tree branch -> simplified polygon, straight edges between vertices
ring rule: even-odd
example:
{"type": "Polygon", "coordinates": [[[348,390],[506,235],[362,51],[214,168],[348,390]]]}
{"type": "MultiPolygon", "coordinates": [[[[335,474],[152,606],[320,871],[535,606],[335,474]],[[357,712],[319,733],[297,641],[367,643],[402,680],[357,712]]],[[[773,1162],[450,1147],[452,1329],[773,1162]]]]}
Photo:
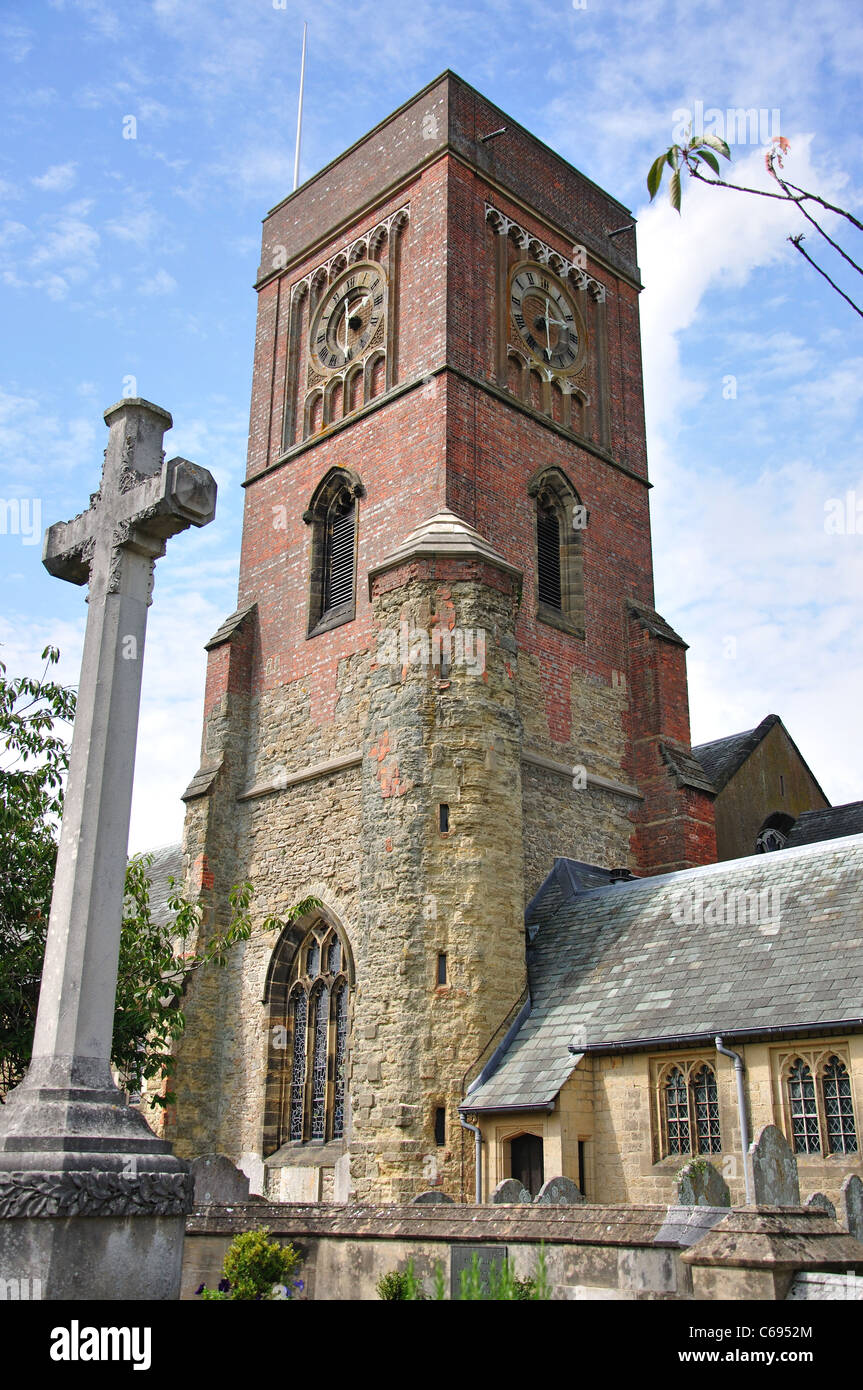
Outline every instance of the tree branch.
{"type": "Polygon", "coordinates": [[[788,240],[800,253],[828,282],[835,291],[863,318],[863,310],[854,303],[827,274],[808,254],[800,244],[803,238],[803,233],[796,236],[788,236],[788,240]]]}

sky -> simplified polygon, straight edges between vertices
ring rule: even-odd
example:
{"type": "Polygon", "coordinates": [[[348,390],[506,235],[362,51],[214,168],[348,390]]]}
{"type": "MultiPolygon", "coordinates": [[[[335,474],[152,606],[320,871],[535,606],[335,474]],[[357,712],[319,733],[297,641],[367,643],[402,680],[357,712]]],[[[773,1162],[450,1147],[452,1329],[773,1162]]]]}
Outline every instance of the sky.
{"type": "MultiPolygon", "coordinates": [[[[3,0],[0,31],[0,654],[11,675],[37,672],[47,643],[61,648],[60,679],[77,683],[86,609],[83,590],[50,577],[41,565],[41,530],[84,509],[98,479],[107,434],[101,412],[124,395],[140,395],[170,410],[175,422],[165,447],[212,470],[221,489],[215,523],[175,539],[158,565],[147,639],[130,847],[134,851],[180,839],[183,790],[198,765],[206,641],[235,606],[261,219],[292,187],[302,21],[309,23],[301,181],[313,174],[448,67],[629,207],[637,218],[657,608],[687,640],[693,743],[746,729],[778,712],[834,805],[863,798],[860,710],[863,681],[863,336],[860,318],[786,240],[804,230],[804,247],[857,302],[859,278],[794,210],[763,197],[684,183],[682,217],[661,197],[650,206],[644,180],[653,158],[679,137],[688,112],[734,142],[726,179],[768,190],[764,143],[780,135],[790,142],[784,172],[792,182],[860,215],[863,172],[859,139],[863,13],[845,0],[703,0],[697,7],[674,0],[411,1],[167,0],[3,0]],[[731,130],[726,113],[741,107],[764,112],[757,131],[731,130]]],[[[859,261],[863,234],[829,212],[823,226],[859,261]]]]}

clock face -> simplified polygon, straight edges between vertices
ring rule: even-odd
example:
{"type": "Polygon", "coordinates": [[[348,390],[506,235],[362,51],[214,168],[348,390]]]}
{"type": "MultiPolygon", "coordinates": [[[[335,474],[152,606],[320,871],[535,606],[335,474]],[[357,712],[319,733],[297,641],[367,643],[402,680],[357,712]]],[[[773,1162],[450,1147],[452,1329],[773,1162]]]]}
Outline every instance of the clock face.
{"type": "Polygon", "coordinates": [[[528,262],[515,266],[510,279],[510,311],[517,331],[533,357],[555,372],[566,373],[575,369],[579,355],[579,319],[574,300],[561,282],[542,265],[528,262]]]}
{"type": "Polygon", "coordinates": [[[382,267],[372,262],[354,264],[327,293],[315,316],[310,335],[310,354],[317,368],[327,372],[341,371],[349,362],[362,356],[374,337],[385,315],[386,283],[382,267]]]}

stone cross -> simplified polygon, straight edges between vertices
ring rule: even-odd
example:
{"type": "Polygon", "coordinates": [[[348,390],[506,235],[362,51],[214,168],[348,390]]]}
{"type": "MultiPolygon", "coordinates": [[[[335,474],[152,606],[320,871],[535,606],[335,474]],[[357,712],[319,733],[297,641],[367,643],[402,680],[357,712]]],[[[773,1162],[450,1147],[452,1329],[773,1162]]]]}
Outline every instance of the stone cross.
{"type": "Polygon", "coordinates": [[[161,439],[173,422],[168,412],[142,399],[126,399],[104,412],[109,434],[100,487],[86,512],[47,531],[42,561],[52,575],[89,587],[86,633],[32,1058],[27,1074],[0,1110],[0,1219],[0,1267],[16,1261],[42,1279],[45,1297],[168,1297],[178,1284],[183,1215],[190,1207],[192,1186],[188,1170],[125,1101],[113,1081],[110,1063],[146,621],[156,559],[165,553],[167,538],[191,526],[206,526],[215,514],[216,484],[209,472],[179,457],[165,462],[161,439]],[[69,1228],[68,1216],[103,1217],[69,1228]]]}
{"type": "Polygon", "coordinates": [[[163,463],[162,436],[172,424],[170,413],[141,399],[128,399],[104,412],[110,432],[99,492],[92,496],[90,509],[69,522],[52,525],[45,536],[43,562],[51,574],[78,584],[89,583],[88,611],[80,683],[33,1053],[35,1059],[53,1057],[57,1079],[92,1084],[91,1068],[103,1071],[109,1065],[147,611],[151,598],[155,560],[165,553],[167,538],[191,526],[205,526],[215,514],[216,483],[208,472],[179,457],[163,463]]]}

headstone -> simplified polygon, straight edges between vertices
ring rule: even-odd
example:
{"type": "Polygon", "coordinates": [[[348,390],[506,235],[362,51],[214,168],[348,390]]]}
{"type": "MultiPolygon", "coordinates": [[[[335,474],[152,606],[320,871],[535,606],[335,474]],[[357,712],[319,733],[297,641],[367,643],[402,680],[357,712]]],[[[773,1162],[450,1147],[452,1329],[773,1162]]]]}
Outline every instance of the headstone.
{"type": "Polygon", "coordinates": [[[492,1204],[530,1204],[532,1200],[530,1192],[525,1188],[519,1180],[510,1177],[498,1183],[491,1195],[490,1200],[492,1204]]]}
{"type": "Polygon", "coordinates": [[[249,1201],[249,1178],[224,1155],[207,1155],[191,1160],[190,1169],[194,1185],[194,1205],[233,1205],[249,1201]]]}
{"type": "Polygon", "coordinates": [[[419,1194],[412,1199],[410,1204],[439,1204],[441,1203],[454,1204],[454,1199],[438,1189],[430,1189],[419,1194]]]}
{"type": "Polygon", "coordinates": [[[859,1241],[863,1242],[863,1181],[855,1174],[850,1174],[844,1180],[840,1189],[841,1203],[843,1211],[844,1223],[850,1235],[859,1241]]]}
{"type": "Polygon", "coordinates": [[[781,1206],[800,1206],[799,1184],[796,1159],[784,1136],[776,1126],[768,1125],[763,1128],[750,1149],[753,1184],[754,1205],[781,1206]]]}
{"type": "Polygon", "coordinates": [[[699,1158],[690,1161],[678,1172],[677,1179],[678,1205],[685,1206],[731,1207],[729,1188],[717,1169],[707,1159],[699,1158]]]}
{"type": "Polygon", "coordinates": [[[577,1185],[573,1180],[562,1176],[547,1180],[541,1188],[535,1200],[536,1204],[562,1205],[581,1204],[586,1200],[577,1185]]]}
{"type": "Polygon", "coordinates": [[[803,1204],[805,1207],[822,1211],[829,1215],[831,1219],[836,1220],[836,1209],[833,1203],[828,1199],[826,1195],[820,1192],[816,1192],[808,1195],[803,1204]]]}
{"type": "Polygon", "coordinates": [[[143,399],[125,399],[104,413],[109,435],[99,489],[86,512],[48,529],[42,560],[51,574],[89,588],[83,659],[31,1064],[25,1077],[0,1108],[0,1219],[0,1270],[14,1276],[19,1268],[41,1278],[44,1299],[170,1299],[178,1297],[185,1214],[191,1209],[192,1183],[187,1164],[174,1157],[169,1144],[156,1138],[140,1112],[129,1107],[114,1082],[110,1063],[144,642],[156,559],[165,553],[167,539],[192,525],[205,526],[214,517],[216,486],[210,473],[179,457],[165,462],[161,439],[172,423],[169,413],[143,399]]]}

